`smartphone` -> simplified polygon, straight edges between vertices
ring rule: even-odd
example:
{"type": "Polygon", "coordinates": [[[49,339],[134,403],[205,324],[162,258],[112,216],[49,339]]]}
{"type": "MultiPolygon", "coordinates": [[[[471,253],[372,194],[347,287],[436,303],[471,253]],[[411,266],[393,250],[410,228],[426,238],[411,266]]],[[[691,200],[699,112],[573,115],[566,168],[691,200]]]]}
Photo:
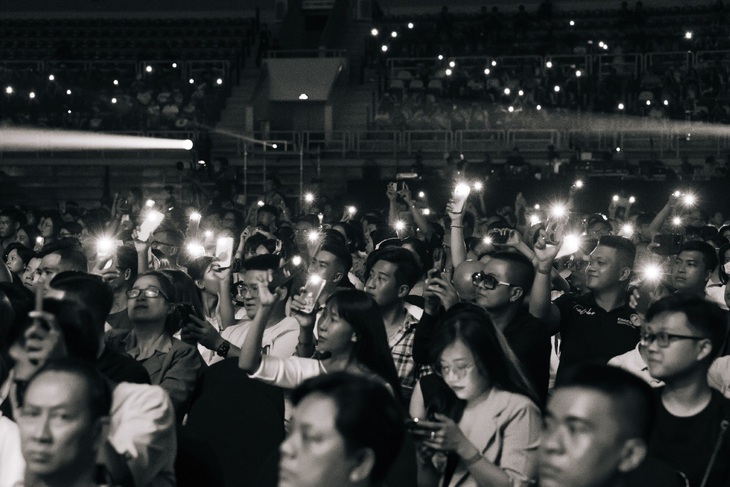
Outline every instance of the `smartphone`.
{"type": "Polygon", "coordinates": [[[40,236],[39,235],[36,239],[34,248],[33,250],[37,252],[41,251],[44,245],[44,238],[40,236]]]}
{"type": "Polygon", "coordinates": [[[190,321],[190,316],[195,316],[195,311],[191,303],[187,303],[177,304],[177,310],[181,318],[181,323],[186,323],[190,321]]]}
{"type": "Polygon", "coordinates": [[[636,305],[634,309],[639,313],[645,316],[651,303],[651,289],[647,286],[642,285],[638,285],[633,287],[629,289],[630,295],[634,289],[638,290],[639,297],[636,305]]]}
{"type": "Polygon", "coordinates": [[[313,312],[326,283],[327,282],[318,275],[314,274],[308,278],[304,288],[304,293],[306,302],[306,306],[302,310],[303,313],[308,314],[313,312]]]}
{"type": "Polygon", "coordinates": [[[233,251],[234,241],[233,237],[219,237],[217,241],[216,249],[215,254],[218,259],[220,268],[226,269],[231,266],[233,258],[233,251]]]}
{"type": "Polygon", "coordinates": [[[149,212],[140,226],[137,236],[137,239],[142,242],[147,242],[150,236],[159,226],[164,218],[164,214],[154,210],[149,212]]]}
{"type": "Polygon", "coordinates": [[[490,237],[492,244],[502,245],[506,244],[509,239],[511,235],[511,229],[505,228],[500,229],[493,229],[488,232],[488,237],[490,237]]]}
{"type": "Polygon", "coordinates": [[[452,197],[453,204],[454,202],[453,209],[454,213],[463,213],[469,194],[471,189],[469,185],[465,183],[460,183],[456,185],[452,197]]]}
{"type": "Polygon", "coordinates": [[[281,267],[274,272],[272,280],[268,285],[268,289],[273,293],[279,287],[284,285],[302,273],[306,269],[300,256],[295,256],[290,259],[281,267]]]}
{"type": "Polygon", "coordinates": [[[434,268],[438,270],[439,274],[443,273],[445,271],[447,260],[447,254],[444,248],[442,246],[440,247],[434,248],[433,252],[434,268]]]}
{"type": "Polygon", "coordinates": [[[661,234],[659,235],[655,235],[651,242],[654,244],[658,244],[658,247],[653,248],[653,252],[658,255],[663,256],[675,255],[678,254],[683,243],[683,236],[680,234],[661,234]]]}
{"type": "Polygon", "coordinates": [[[558,245],[563,235],[565,228],[565,221],[561,219],[549,219],[546,223],[545,234],[545,242],[550,245],[558,245]]]}

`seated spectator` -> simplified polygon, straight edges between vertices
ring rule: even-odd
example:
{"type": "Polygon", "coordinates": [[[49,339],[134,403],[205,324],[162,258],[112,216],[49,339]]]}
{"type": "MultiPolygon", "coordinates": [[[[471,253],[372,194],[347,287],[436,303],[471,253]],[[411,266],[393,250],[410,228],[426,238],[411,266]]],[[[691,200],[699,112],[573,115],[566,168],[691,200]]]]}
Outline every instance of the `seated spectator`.
{"type": "Polygon", "coordinates": [[[294,390],[292,397],[295,407],[292,432],[280,447],[279,486],[316,487],[324,485],[351,486],[369,486],[382,485],[403,443],[405,430],[398,403],[380,382],[340,372],[331,375],[310,379],[294,390]],[[314,433],[327,440],[319,448],[305,439],[314,433]]]}
{"type": "Polygon", "coordinates": [[[533,482],[536,475],[536,457],[540,434],[540,412],[536,404],[537,396],[504,338],[481,308],[473,305],[457,305],[450,310],[438,332],[432,348],[435,375],[428,375],[422,378],[417,385],[409,408],[411,416],[418,419],[414,434],[420,437],[421,447],[417,449],[419,465],[419,485],[508,485],[533,482]],[[439,468],[439,455],[447,455],[446,468],[439,468]]]}
{"type": "Polygon", "coordinates": [[[89,363],[65,359],[48,363],[28,382],[22,406],[19,410],[17,416],[23,454],[26,462],[24,485],[60,485],[96,485],[97,466],[96,459],[106,440],[111,411],[112,393],[103,376],[89,363]]]}
{"type": "Polygon", "coordinates": [[[40,261],[34,282],[35,286],[44,286],[47,291],[50,285],[50,281],[60,272],[69,271],[88,272],[88,262],[85,254],[74,246],[69,238],[68,243],[62,242],[46,247],[40,254],[41,261],[40,261]]]}
{"type": "Polygon", "coordinates": [[[646,332],[642,333],[641,340],[647,351],[647,363],[651,376],[664,382],[665,386],[657,390],[656,424],[649,445],[649,454],[666,462],[684,474],[691,485],[721,486],[730,483],[730,465],[722,459],[730,458],[730,443],[724,439],[730,401],[708,385],[708,371],[713,361],[720,353],[727,336],[726,314],[716,305],[696,296],[678,294],[661,299],[652,305],[647,314],[646,332]]]}
{"type": "Polygon", "coordinates": [[[634,485],[684,486],[679,475],[662,465],[651,464],[646,458],[649,439],[654,421],[655,398],[649,387],[640,380],[621,370],[601,365],[584,365],[572,368],[559,378],[547,405],[539,457],[539,482],[542,487],[586,487],[590,486],[619,487],[634,485]],[[642,482],[637,483],[636,473],[639,467],[647,467],[642,482]]]}
{"type": "Polygon", "coordinates": [[[174,311],[175,304],[170,297],[175,295],[174,287],[164,275],[153,270],[139,276],[127,294],[129,300],[128,313],[133,326],[132,330],[110,331],[107,337],[107,344],[111,349],[128,354],[143,365],[149,374],[152,384],[159,385],[168,392],[178,418],[178,422],[182,421],[197,380],[205,365],[196,348],[173,337],[165,327],[167,316],[174,311]]]}
{"type": "MultiPolygon", "coordinates": [[[[201,354],[209,365],[230,357],[239,358],[241,348],[250,332],[251,322],[259,311],[261,306],[258,283],[266,281],[269,272],[275,271],[279,266],[279,257],[271,255],[258,255],[243,262],[243,278],[238,284],[249,320],[242,323],[226,327],[221,330],[210,318],[204,319],[191,318],[186,324],[186,333],[193,337],[203,349],[201,354]]],[[[283,358],[289,357],[295,354],[299,332],[299,323],[293,316],[286,316],[286,300],[289,296],[289,286],[285,286],[286,293],[282,299],[276,301],[272,306],[265,325],[262,343],[264,353],[283,358]]],[[[204,256],[200,259],[213,259],[204,256]]],[[[191,265],[192,270],[196,265],[191,265]]]]}

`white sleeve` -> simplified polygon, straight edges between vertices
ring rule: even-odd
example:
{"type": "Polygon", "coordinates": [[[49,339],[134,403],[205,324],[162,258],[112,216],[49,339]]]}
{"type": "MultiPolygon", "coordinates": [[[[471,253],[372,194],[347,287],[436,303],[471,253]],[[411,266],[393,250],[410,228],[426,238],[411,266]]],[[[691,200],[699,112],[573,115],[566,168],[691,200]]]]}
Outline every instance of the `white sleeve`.
{"type": "Polygon", "coordinates": [[[287,389],[293,389],[299,385],[307,379],[318,376],[326,372],[318,360],[293,356],[282,358],[270,355],[262,355],[259,367],[255,372],[249,375],[250,377],[261,381],[270,384],[287,389]]]}
{"type": "Polygon", "coordinates": [[[113,390],[111,425],[108,441],[117,453],[125,457],[136,487],[168,485],[175,485],[174,466],[177,445],[175,425],[175,413],[168,395],[162,387],[142,384],[121,383],[113,390]]]}
{"type": "Polygon", "coordinates": [[[0,415],[0,487],[11,487],[22,483],[24,478],[25,462],[21,451],[19,430],[17,424],[7,418],[0,415]]]}

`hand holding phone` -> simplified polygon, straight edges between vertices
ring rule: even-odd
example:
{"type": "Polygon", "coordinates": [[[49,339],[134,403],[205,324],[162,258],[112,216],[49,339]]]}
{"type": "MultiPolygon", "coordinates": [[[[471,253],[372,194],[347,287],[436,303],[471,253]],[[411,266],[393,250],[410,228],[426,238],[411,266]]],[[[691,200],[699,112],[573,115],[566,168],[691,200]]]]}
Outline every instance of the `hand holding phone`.
{"type": "Polygon", "coordinates": [[[274,293],[278,287],[280,287],[292,280],[305,270],[301,256],[295,256],[290,259],[281,267],[274,272],[271,280],[268,284],[268,288],[270,292],[274,293]]]}

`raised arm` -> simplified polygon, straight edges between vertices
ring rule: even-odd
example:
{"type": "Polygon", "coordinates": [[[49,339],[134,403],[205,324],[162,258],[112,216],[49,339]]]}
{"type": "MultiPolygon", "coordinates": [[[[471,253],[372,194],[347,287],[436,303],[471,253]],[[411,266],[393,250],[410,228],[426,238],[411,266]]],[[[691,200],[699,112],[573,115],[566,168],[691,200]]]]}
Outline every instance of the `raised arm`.
{"type": "Polygon", "coordinates": [[[260,305],[255,316],[250,325],[248,334],[241,348],[239,359],[239,367],[247,373],[251,374],[257,370],[261,362],[261,351],[264,331],[269,318],[273,310],[272,306],[278,297],[284,293],[283,289],[277,291],[277,295],[272,295],[268,289],[267,283],[262,282],[258,282],[260,305]]]}
{"type": "Polygon", "coordinates": [[[548,245],[545,241],[545,233],[541,229],[540,236],[534,246],[534,251],[537,262],[535,277],[530,297],[530,313],[534,316],[548,323],[551,329],[551,333],[557,333],[560,319],[560,312],[558,308],[551,303],[551,292],[552,288],[551,277],[553,267],[552,265],[559,250],[562,244],[562,240],[558,245],[548,245]]]}

